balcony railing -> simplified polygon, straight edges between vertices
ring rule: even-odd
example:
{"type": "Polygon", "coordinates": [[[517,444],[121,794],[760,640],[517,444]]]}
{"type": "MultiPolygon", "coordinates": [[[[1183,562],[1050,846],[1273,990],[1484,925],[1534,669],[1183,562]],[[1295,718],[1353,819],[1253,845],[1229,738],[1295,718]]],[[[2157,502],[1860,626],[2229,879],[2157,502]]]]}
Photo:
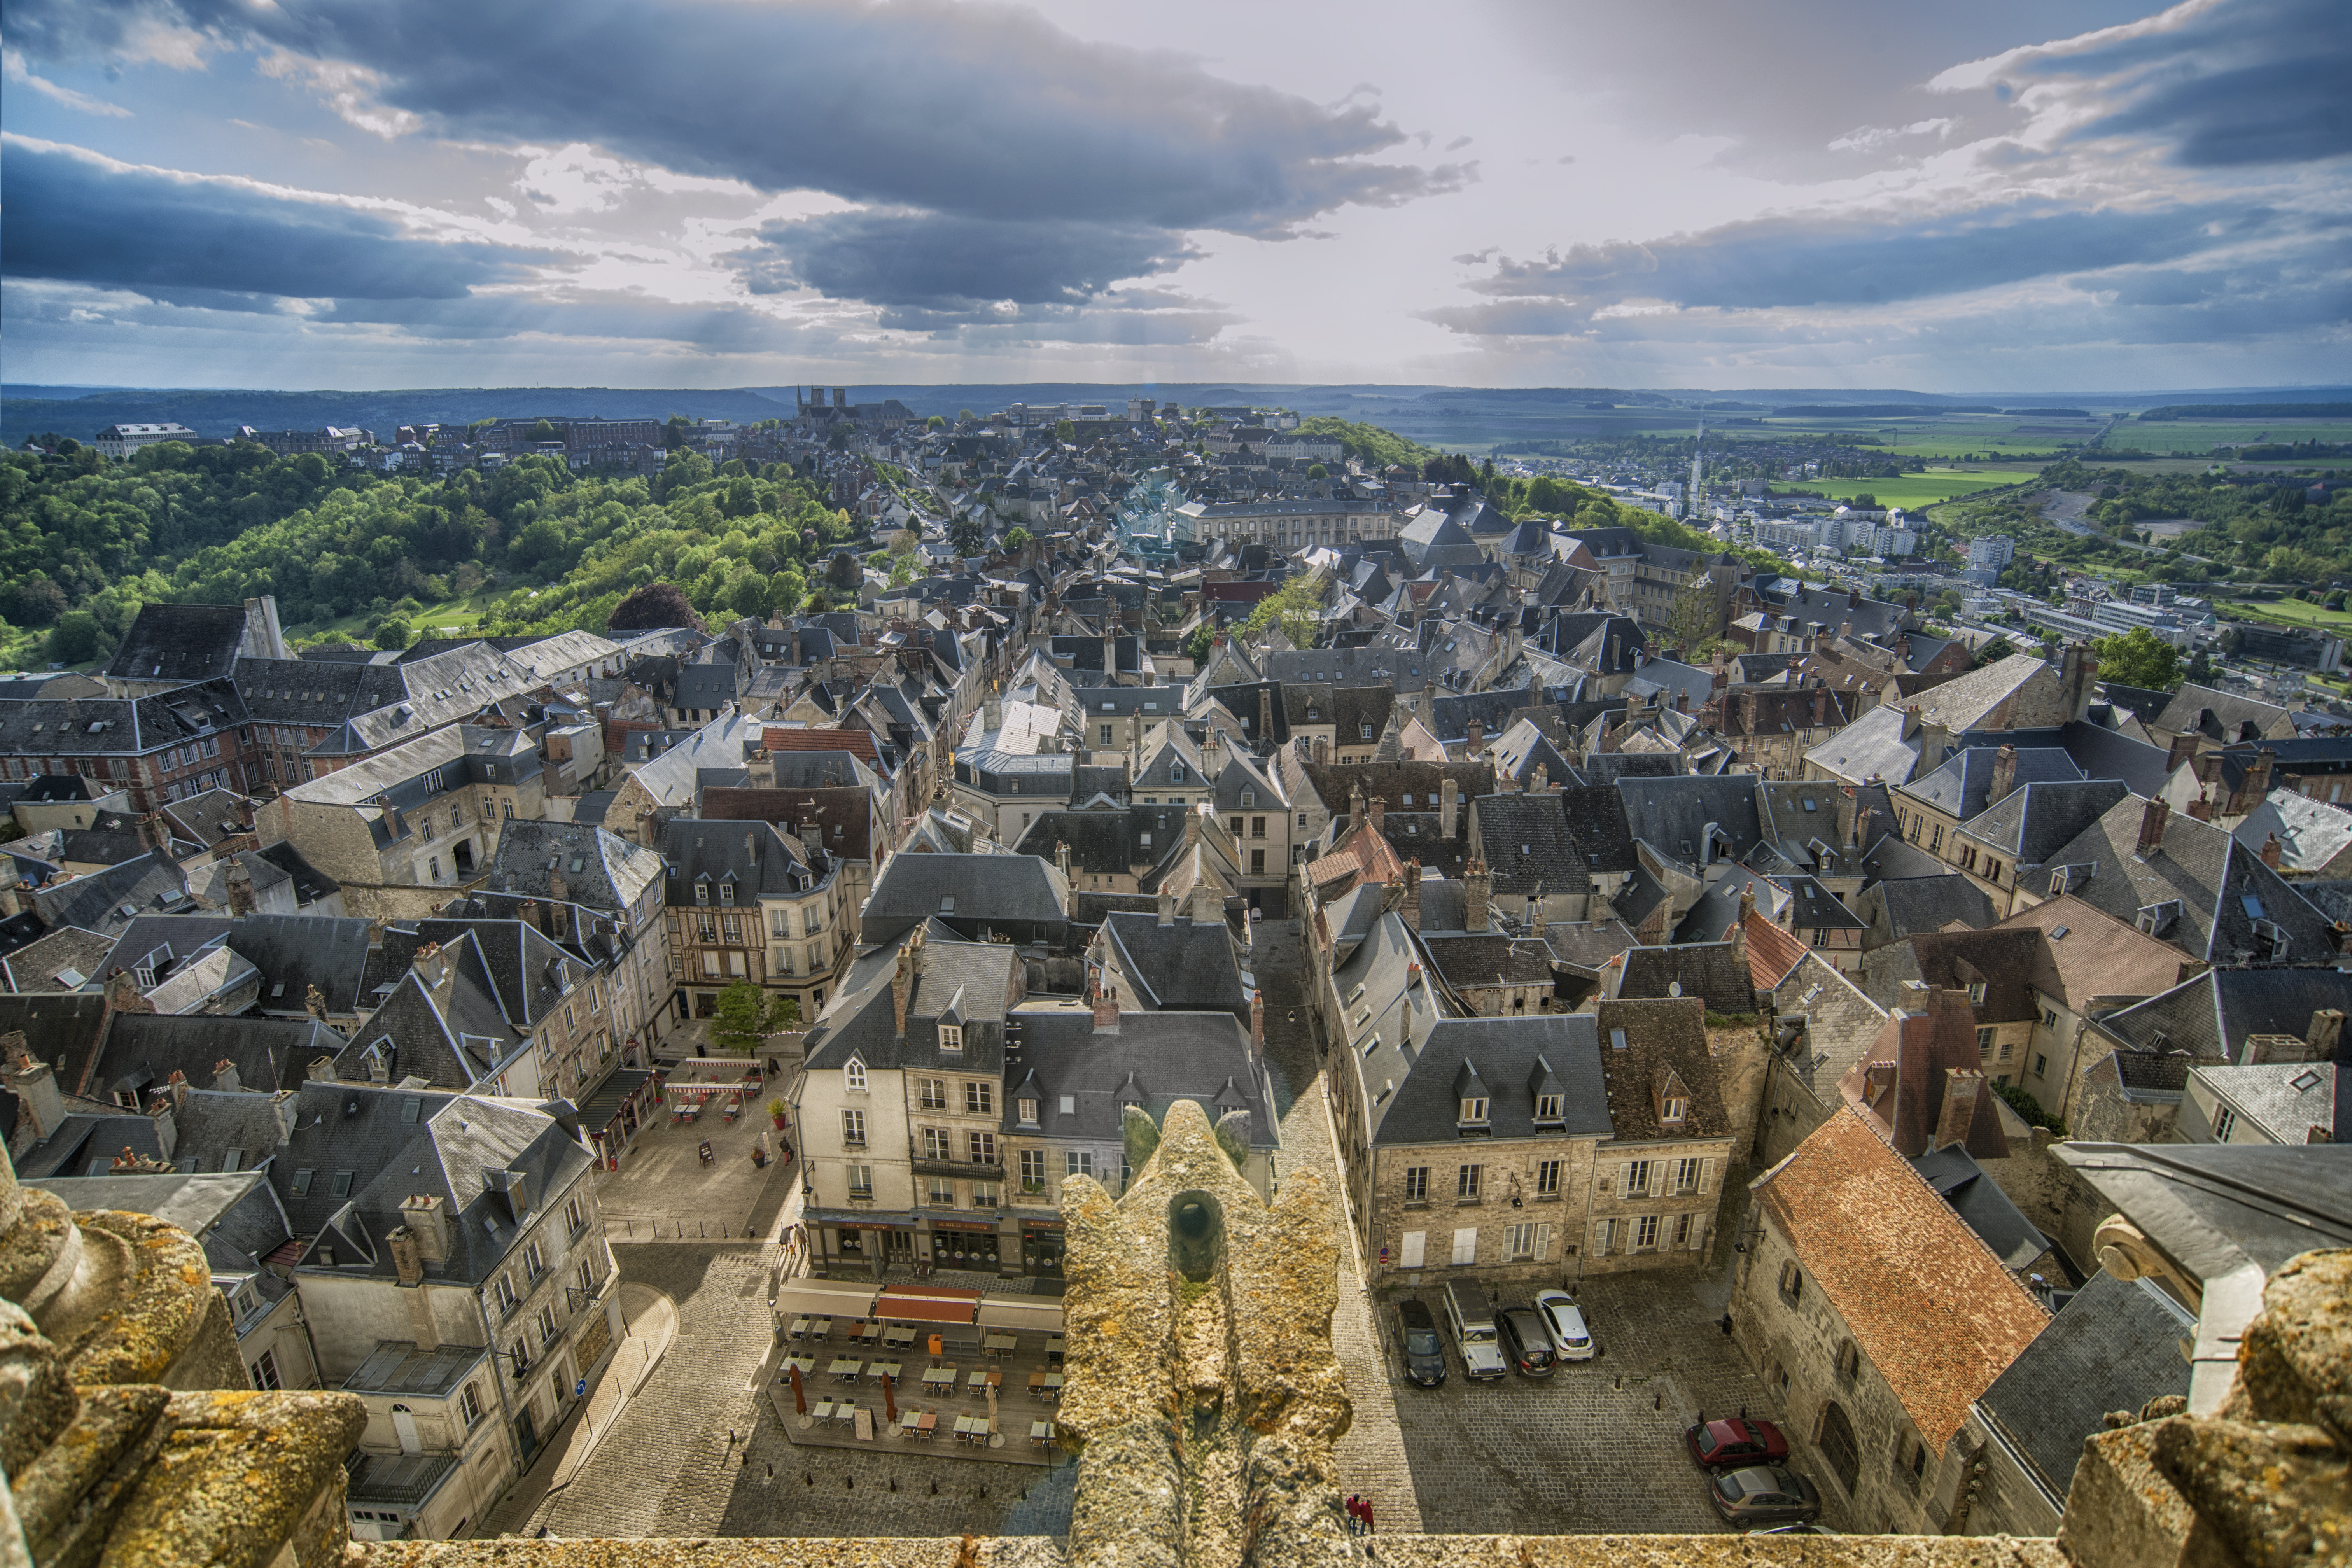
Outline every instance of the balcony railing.
{"type": "Polygon", "coordinates": [[[968,1152],[960,1157],[951,1152],[931,1152],[915,1141],[909,1141],[909,1156],[915,1173],[927,1176],[964,1177],[985,1180],[1001,1180],[1004,1167],[1001,1156],[982,1158],[968,1152]]]}

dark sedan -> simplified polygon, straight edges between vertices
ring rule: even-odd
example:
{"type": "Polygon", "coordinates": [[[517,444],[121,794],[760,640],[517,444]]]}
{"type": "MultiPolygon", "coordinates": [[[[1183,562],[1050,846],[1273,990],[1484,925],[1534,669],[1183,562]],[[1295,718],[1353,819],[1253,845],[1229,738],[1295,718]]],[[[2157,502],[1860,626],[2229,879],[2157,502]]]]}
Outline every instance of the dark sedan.
{"type": "Polygon", "coordinates": [[[1426,1306],[1418,1300],[1407,1299],[1399,1302],[1397,1307],[1402,1332],[1400,1341],[1406,1376],[1419,1387],[1437,1387],[1446,1380],[1447,1366],[1434,1319],[1426,1306]]]}
{"type": "Polygon", "coordinates": [[[1787,1458],[1790,1449],[1784,1435],[1772,1422],[1741,1417],[1697,1424],[1685,1429],[1686,1446],[1693,1458],[1704,1468],[1721,1468],[1759,1464],[1775,1464],[1787,1458]]]}
{"type": "Polygon", "coordinates": [[[1508,1308],[1497,1313],[1496,1320],[1503,1349],[1509,1362],[1521,1374],[1530,1377],[1550,1377],[1556,1366],[1551,1335],[1542,1318],[1528,1308],[1508,1308]]]}
{"type": "Polygon", "coordinates": [[[1737,1528],[1811,1522],[1820,1515],[1820,1496],[1811,1481],[1781,1466],[1758,1466],[1721,1473],[1714,1477],[1708,1491],[1717,1511],[1726,1523],[1737,1528]]]}

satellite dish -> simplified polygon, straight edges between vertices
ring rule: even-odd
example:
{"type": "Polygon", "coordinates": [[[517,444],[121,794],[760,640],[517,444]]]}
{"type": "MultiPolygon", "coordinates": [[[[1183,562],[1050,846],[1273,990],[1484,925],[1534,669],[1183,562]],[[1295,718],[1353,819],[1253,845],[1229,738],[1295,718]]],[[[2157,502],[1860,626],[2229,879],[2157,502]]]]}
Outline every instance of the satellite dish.
{"type": "Polygon", "coordinates": [[[1677,980],[1670,983],[1668,989],[1669,997],[1679,998],[1683,994],[1681,983],[1677,980]]]}

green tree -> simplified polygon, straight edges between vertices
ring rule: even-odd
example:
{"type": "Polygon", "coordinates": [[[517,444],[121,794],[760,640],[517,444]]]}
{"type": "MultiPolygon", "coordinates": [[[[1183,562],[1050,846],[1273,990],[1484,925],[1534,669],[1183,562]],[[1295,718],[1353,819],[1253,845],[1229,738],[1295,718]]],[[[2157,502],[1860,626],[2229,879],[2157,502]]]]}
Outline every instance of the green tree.
{"type": "Polygon", "coordinates": [[[2104,638],[2092,645],[2099,661],[2099,674],[2102,679],[2147,689],[2172,690],[2183,678],[2179,651],[2142,626],[2126,633],[2104,638]]]}
{"type": "Polygon", "coordinates": [[[414,639],[415,635],[410,622],[404,618],[395,616],[386,617],[379,622],[373,629],[373,639],[377,647],[388,650],[405,649],[414,639]]]}
{"type": "Polygon", "coordinates": [[[100,650],[101,631],[97,617],[89,611],[71,611],[58,617],[48,637],[47,649],[50,661],[67,665],[78,665],[97,658],[100,650]]]}
{"type": "Polygon", "coordinates": [[[1328,478],[1328,471],[1325,465],[1319,463],[1310,465],[1306,474],[1309,480],[1321,480],[1328,478]]]}
{"type": "Polygon", "coordinates": [[[2214,671],[2208,650],[2200,645],[2191,652],[2183,671],[2185,681],[2201,685],[2209,685],[2214,678],[2214,671]]]}
{"type": "Polygon", "coordinates": [[[1706,658],[1721,641],[1721,628],[1717,616],[1717,605],[1712,580],[1704,578],[1679,593],[1670,609],[1668,630],[1686,661],[1706,658]]]}
{"type": "Polygon", "coordinates": [[[1278,623],[1294,647],[1303,649],[1314,647],[1319,632],[1323,609],[1320,580],[1314,573],[1291,577],[1276,592],[1258,603],[1244,626],[1244,632],[1255,634],[1278,623]]]}
{"type": "Polygon", "coordinates": [[[973,417],[972,412],[968,408],[961,408],[957,416],[958,423],[970,423],[973,417]]]}
{"type": "Polygon", "coordinates": [[[1197,668],[1208,658],[1215,639],[1215,628],[1213,623],[1204,623],[1187,640],[1184,649],[1187,658],[1191,658],[1197,668]]]}
{"type": "Polygon", "coordinates": [[[1062,419],[1057,422],[1055,427],[1055,436],[1057,442],[1064,444],[1071,444],[1075,442],[1077,435],[1076,427],[1073,420],[1062,419]]]}
{"type": "Polygon", "coordinates": [[[784,1031],[799,1019],[796,1000],[782,995],[770,997],[749,980],[737,980],[719,992],[709,1033],[710,1046],[720,1054],[749,1056],[757,1050],[770,1035],[784,1031]]]}
{"type": "Polygon", "coordinates": [[[1849,504],[1853,509],[1858,510],[1877,509],[1877,499],[1873,492],[1858,492],[1852,499],[1849,504]]]}
{"type": "Polygon", "coordinates": [[[532,444],[559,441],[563,438],[562,434],[551,421],[543,417],[537,420],[527,434],[526,439],[532,444]]]}
{"type": "Polygon", "coordinates": [[[927,430],[937,431],[946,428],[948,422],[943,416],[935,414],[928,417],[926,424],[927,430]]]}
{"type": "Polygon", "coordinates": [[[1016,524],[1003,535],[1004,548],[1010,552],[1018,552],[1032,542],[1034,535],[1025,528],[1016,524]]]}

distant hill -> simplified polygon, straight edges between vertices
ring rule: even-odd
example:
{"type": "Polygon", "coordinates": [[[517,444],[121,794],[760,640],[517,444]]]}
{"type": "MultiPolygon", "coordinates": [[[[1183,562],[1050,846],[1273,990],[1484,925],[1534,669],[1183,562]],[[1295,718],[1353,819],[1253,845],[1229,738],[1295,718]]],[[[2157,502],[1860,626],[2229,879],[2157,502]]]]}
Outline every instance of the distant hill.
{"type": "Polygon", "coordinates": [[[103,389],[71,397],[25,395],[77,389],[11,386],[0,397],[0,435],[12,447],[29,436],[51,430],[83,440],[112,423],[178,422],[206,437],[225,437],[242,425],[265,430],[317,428],[328,425],[370,428],[387,440],[399,425],[422,423],[463,425],[483,418],[542,415],[616,417],[665,417],[671,414],[750,422],[793,416],[789,394],[782,401],[745,389],[626,389],[586,387],[451,388],[362,392],[103,389]]]}

